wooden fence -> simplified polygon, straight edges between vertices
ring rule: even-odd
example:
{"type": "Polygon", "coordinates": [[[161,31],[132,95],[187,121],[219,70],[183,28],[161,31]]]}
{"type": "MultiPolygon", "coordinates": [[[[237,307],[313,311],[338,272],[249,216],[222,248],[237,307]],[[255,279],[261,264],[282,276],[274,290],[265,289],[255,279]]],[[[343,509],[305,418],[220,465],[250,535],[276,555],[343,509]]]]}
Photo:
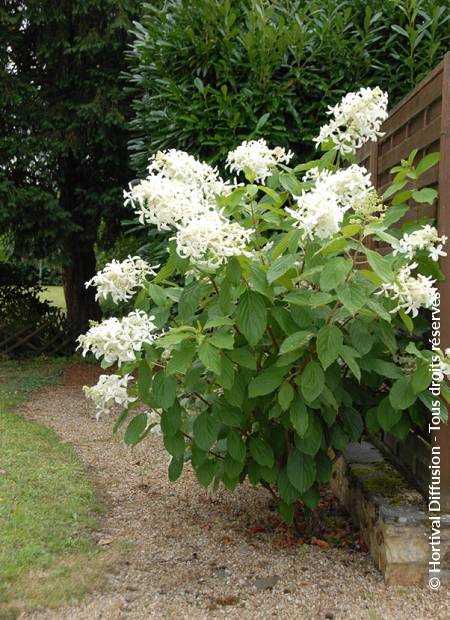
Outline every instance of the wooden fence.
{"type": "MultiPolygon", "coordinates": [[[[439,202],[433,206],[413,203],[404,220],[417,219],[424,216],[436,218],[439,232],[450,237],[450,51],[441,63],[391,111],[382,128],[384,135],[377,143],[368,144],[360,150],[358,161],[370,171],[374,185],[381,194],[392,181],[391,168],[407,157],[413,149],[418,149],[417,161],[427,153],[441,151],[440,163],[423,174],[416,187],[435,187],[439,193],[439,202]]],[[[441,509],[450,512],[450,425],[441,425],[440,430],[426,437],[411,433],[404,445],[387,433],[382,438],[383,446],[401,469],[412,478],[425,493],[429,483],[429,466],[431,458],[431,446],[439,446],[441,459],[441,509]]],[[[441,350],[450,347],[450,255],[440,260],[441,268],[447,279],[440,284],[441,306],[441,350]]]]}

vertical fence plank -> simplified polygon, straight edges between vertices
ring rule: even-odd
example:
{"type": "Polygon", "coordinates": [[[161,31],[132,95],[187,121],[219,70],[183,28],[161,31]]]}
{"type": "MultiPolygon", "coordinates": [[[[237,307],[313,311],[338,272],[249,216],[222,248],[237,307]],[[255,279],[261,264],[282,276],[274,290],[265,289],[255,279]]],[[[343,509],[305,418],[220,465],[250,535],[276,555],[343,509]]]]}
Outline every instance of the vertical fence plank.
{"type": "MultiPolygon", "coordinates": [[[[439,194],[438,227],[441,234],[446,234],[450,239],[450,51],[444,58],[443,79],[441,123],[441,133],[440,146],[441,158],[439,168],[439,194]]],[[[442,424],[440,430],[432,436],[432,445],[440,446],[441,454],[441,507],[443,512],[450,512],[450,424],[442,424]]],[[[450,348],[450,254],[441,259],[441,268],[447,279],[440,284],[441,305],[441,349],[450,348]]]]}

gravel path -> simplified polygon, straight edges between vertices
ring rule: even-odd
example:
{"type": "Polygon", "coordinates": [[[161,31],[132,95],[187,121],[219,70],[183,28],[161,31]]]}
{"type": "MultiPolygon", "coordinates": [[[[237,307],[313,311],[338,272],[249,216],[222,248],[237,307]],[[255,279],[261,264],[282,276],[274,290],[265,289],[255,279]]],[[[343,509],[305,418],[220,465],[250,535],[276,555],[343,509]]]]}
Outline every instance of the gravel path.
{"type": "Polygon", "coordinates": [[[441,590],[437,595],[421,589],[386,587],[366,553],[301,545],[282,545],[285,540],[274,527],[275,519],[268,505],[267,493],[244,486],[234,494],[222,490],[213,495],[199,486],[188,466],[176,484],[167,480],[167,456],[159,436],[152,436],[132,450],[127,449],[120,438],[112,437],[112,418],[106,416],[97,423],[92,407],[84,399],[79,386],[96,381],[97,369],[81,365],[68,368],[63,385],[42,390],[24,410],[24,414],[56,430],[62,440],[75,446],[89,473],[99,486],[108,506],[98,538],[101,543],[116,541],[130,543],[130,552],[110,577],[108,591],[90,596],[77,606],[63,608],[57,611],[40,611],[20,618],[30,620],[133,620],[177,618],[190,620],[219,618],[250,619],[278,618],[282,619],[389,620],[450,620],[450,590],[441,590]]]}

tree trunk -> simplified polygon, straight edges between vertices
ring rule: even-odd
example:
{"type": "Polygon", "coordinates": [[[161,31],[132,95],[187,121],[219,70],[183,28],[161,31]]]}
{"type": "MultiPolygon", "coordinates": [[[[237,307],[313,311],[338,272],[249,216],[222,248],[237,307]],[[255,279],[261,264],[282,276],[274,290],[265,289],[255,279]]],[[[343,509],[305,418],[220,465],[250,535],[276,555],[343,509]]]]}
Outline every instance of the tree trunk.
{"type": "Polygon", "coordinates": [[[68,325],[75,335],[83,333],[88,329],[90,320],[99,320],[101,316],[101,309],[95,298],[95,288],[90,287],[86,290],[85,283],[96,274],[96,259],[94,249],[94,242],[86,240],[82,241],[82,237],[78,237],[76,241],[68,244],[66,251],[67,263],[64,268],[64,291],[67,309],[67,319],[68,325]]]}

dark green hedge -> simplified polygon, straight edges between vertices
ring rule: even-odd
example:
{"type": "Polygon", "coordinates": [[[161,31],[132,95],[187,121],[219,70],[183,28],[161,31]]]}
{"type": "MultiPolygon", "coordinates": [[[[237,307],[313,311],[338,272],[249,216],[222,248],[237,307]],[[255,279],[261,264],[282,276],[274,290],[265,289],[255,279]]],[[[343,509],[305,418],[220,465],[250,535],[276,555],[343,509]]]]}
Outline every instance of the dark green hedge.
{"type": "Polygon", "coordinates": [[[309,1],[287,0],[169,0],[145,5],[144,16],[135,27],[135,42],[129,55],[131,88],[134,96],[133,138],[131,145],[135,167],[141,174],[150,153],[158,149],[174,147],[197,153],[208,160],[223,159],[226,152],[244,138],[264,136],[273,144],[290,145],[302,158],[310,153],[311,141],[323,119],[326,106],[336,102],[344,92],[366,85],[379,85],[389,92],[392,104],[412,88],[441,58],[450,45],[450,0],[313,0],[309,1]]]}

